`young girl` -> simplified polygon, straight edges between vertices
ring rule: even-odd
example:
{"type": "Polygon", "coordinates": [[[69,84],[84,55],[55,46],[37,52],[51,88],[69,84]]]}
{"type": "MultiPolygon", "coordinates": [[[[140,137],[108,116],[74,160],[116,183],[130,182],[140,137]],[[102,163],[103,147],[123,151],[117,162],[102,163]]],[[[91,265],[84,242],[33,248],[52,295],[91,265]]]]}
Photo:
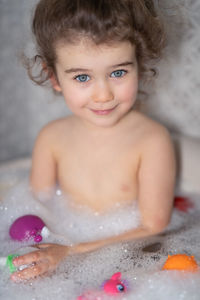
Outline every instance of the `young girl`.
{"type": "Polygon", "coordinates": [[[126,231],[118,235],[96,241],[69,246],[56,244],[42,244],[36,246],[39,250],[14,259],[14,265],[31,264],[31,267],[12,274],[12,279],[16,281],[33,278],[56,268],[60,261],[70,255],[92,251],[104,246],[114,243],[147,237],[161,232],[169,223],[172,209],[175,174],[175,164],[173,147],[168,132],[159,124],[138,112],[134,108],[138,93],[138,82],[152,72],[151,63],[153,59],[159,58],[164,42],[164,37],[161,24],[155,12],[152,0],[40,0],[36,8],[33,23],[33,32],[36,38],[38,54],[34,58],[35,63],[39,63],[41,70],[39,75],[33,77],[30,66],[29,74],[36,83],[42,84],[49,80],[54,90],[62,94],[67,105],[73,114],[68,117],[52,122],[42,129],[38,137],[34,148],[30,181],[34,194],[38,195],[42,192],[48,192],[58,183],[64,194],[68,195],[75,206],[84,206],[101,214],[111,211],[116,204],[127,205],[137,201],[142,222],[138,228],[126,231]]]}

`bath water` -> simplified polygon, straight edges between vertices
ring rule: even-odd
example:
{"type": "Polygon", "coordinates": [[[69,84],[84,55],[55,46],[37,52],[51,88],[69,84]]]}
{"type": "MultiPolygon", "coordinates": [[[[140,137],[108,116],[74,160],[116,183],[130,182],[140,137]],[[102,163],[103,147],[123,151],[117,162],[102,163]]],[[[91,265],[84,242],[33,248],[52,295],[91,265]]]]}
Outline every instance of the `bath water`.
{"type": "MultiPolygon", "coordinates": [[[[87,290],[92,290],[98,294],[104,281],[109,278],[116,272],[122,272],[122,279],[126,280],[129,291],[116,299],[175,300],[189,299],[194,300],[200,300],[200,272],[194,273],[175,271],[161,271],[162,267],[169,254],[185,253],[189,255],[194,255],[197,262],[200,262],[199,246],[200,242],[199,228],[200,224],[200,195],[189,195],[194,204],[194,209],[187,213],[175,210],[170,225],[163,233],[158,236],[139,241],[112,245],[91,253],[68,257],[57,269],[54,273],[28,282],[17,284],[8,279],[10,275],[7,268],[0,268],[0,299],[11,300],[56,300],[73,300],[87,290]]],[[[62,195],[59,190],[55,193],[55,197],[48,202],[35,200],[31,195],[27,182],[28,169],[20,167],[6,173],[0,170],[0,179],[4,186],[11,187],[8,192],[3,191],[0,206],[0,218],[1,222],[0,233],[0,257],[16,252],[18,248],[26,246],[30,243],[11,241],[8,233],[10,225],[18,217],[25,214],[36,214],[42,218],[53,234],[45,242],[57,242],[70,244],[116,234],[131,227],[136,227],[139,222],[139,214],[135,205],[127,207],[117,207],[112,214],[100,215],[81,209],[77,212],[67,204],[63,210],[62,195]]],[[[115,299],[117,298],[104,295],[100,299],[115,299]]]]}

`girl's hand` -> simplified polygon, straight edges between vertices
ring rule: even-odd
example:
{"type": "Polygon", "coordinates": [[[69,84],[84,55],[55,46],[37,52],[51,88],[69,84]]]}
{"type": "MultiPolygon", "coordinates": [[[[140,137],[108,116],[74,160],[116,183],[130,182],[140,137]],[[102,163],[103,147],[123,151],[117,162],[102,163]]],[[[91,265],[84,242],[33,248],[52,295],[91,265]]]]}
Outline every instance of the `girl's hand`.
{"type": "Polygon", "coordinates": [[[60,245],[56,244],[40,244],[32,246],[40,250],[38,250],[18,257],[17,257],[13,260],[13,264],[17,267],[21,266],[22,265],[29,265],[28,267],[20,271],[15,272],[11,275],[11,279],[16,282],[18,282],[35,278],[48,272],[51,271],[55,270],[58,264],[67,256],[69,251],[69,247],[67,246],[60,245]]]}

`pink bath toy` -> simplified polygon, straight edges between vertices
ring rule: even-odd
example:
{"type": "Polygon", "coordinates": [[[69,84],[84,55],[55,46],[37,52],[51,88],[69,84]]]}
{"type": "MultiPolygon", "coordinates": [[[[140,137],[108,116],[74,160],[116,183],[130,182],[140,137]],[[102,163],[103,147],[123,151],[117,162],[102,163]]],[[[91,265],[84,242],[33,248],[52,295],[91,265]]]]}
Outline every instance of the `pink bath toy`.
{"type": "Polygon", "coordinates": [[[108,294],[112,294],[113,295],[121,293],[126,292],[126,288],[124,284],[121,280],[121,272],[116,272],[118,273],[113,274],[111,278],[105,282],[103,286],[103,290],[108,294]]]}
{"type": "Polygon", "coordinates": [[[25,215],[21,217],[20,217],[14,221],[14,222],[11,226],[9,232],[10,236],[13,240],[22,241],[27,241],[32,239],[37,243],[41,242],[43,237],[47,237],[49,235],[49,231],[42,219],[37,216],[33,215],[25,215]]]}
{"type": "Polygon", "coordinates": [[[124,282],[121,281],[121,272],[116,272],[118,273],[113,274],[110,279],[105,281],[102,286],[103,291],[100,292],[96,291],[88,291],[82,295],[77,298],[77,300],[99,300],[104,299],[104,297],[105,295],[116,296],[120,294],[120,293],[124,293],[127,292],[127,288],[124,283],[124,282]]]}

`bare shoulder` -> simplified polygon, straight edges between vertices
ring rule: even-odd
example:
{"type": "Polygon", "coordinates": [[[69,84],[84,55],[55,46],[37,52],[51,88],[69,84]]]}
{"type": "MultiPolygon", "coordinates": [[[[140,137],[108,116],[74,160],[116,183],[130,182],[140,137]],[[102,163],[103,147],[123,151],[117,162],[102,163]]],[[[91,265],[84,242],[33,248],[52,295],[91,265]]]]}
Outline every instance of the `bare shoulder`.
{"type": "Polygon", "coordinates": [[[156,144],[157,148],[160,144],[160,146],[164,145],[169,144],[170,147],[172,147],[172,142],[170,134],[168,130],[161,124],[155,121],[141,113],[137,112],[134,112],[134,122],[133,126],[138,129],[137,130],[137,135],[139,140],[141,144],[145,147],[152,144],[156,144]]]}
{"type": "Polygon", "coordinates": [[[167,170],[171,178],[174,178],[176,171],[176,163],[174,147],[169,131],[165,127],[159,123],[149,118],[142,114],[138,113],[137,112],[136,117],[138,124],[137,129],[138,127],[138,136],[139,152],[142,164],[145,166],[144,171],[148,173],[147,169],[151,170],[156,168],[159,169],[159,168],[164,169],[167,175],[167,170]]]}
{"type": "Polygon", "coordinates": [[[47,142],[54,142],[59,139],[68,134],[70,131],[71,126],[70,126],[72,121],[71,117],[65,117],[67,118],[63,118],[55,120],[50,122],[41,129],[38,135],[37,140],[44,140],[47,142]]]}

